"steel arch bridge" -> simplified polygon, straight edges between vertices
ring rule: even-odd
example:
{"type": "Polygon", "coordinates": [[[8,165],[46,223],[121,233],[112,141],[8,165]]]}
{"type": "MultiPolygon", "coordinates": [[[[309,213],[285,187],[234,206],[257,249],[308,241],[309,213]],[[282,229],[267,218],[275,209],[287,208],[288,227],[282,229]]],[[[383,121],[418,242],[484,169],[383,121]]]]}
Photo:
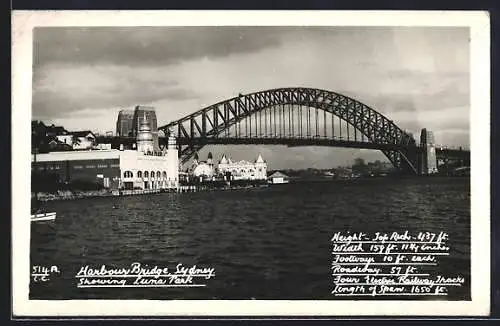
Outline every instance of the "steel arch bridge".
{"type": "Polygon", "coordinates": [[[360,102],[347,96],[330,91],[312,88],[302,88],[281,88],[261,91],[232,98],[209,106],[178,120],[158,128],[167,135],[173,133],[177,138],[181,163],[185,163],[204,146],[210,144],[274,144],[292,146],[330,146],[375,149],[381,150],[395,167],[406,173],[418,174],[419,169],[417,144],[413,136],[398,127],[394,122],[375,110],[360,102]]]}

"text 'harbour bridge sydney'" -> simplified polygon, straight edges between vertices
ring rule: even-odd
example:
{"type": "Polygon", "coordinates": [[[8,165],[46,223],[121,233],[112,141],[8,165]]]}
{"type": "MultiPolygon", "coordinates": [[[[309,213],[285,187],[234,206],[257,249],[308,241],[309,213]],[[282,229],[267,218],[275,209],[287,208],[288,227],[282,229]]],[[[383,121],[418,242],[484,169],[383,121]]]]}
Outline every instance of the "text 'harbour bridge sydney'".
{"type": "Polygon", "coordinates": [[[180,159],[183,164],[205,145],[214,144],[251,144],[301,146],[326,146],[381,150],[392,164],[402,172],[415,175],[425,174],[429,151],[434,152],[433,159],[447,161],[459,160],[459,165],[470,166],[470,153],[469,149],[440,147],[428,141],[417,143],[412,135],[398,127],[394,122],[375,110],[364,104],[347,96],[329,91],[311,88],[278,88],[238,96],[209,106],[180,119],[158,128],[166,134],[173,132],[177,138],[180,159]]]}

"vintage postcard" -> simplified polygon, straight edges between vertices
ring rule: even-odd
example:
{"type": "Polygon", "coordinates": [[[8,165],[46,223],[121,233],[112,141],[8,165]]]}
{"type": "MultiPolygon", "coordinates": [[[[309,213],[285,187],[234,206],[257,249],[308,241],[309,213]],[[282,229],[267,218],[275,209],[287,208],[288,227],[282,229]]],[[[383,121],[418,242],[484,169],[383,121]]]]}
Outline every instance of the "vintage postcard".
{"type": "Polygon", "coordinates": [[[12,238],[13,312],[15,316],[371,316],[376,315],[425,316],[485,316],[490,310],[490,169],[489,18],[486,12],[157,11],[45,12],[13,11],[12,49],[13,73],[13,191],[12,238]]]}

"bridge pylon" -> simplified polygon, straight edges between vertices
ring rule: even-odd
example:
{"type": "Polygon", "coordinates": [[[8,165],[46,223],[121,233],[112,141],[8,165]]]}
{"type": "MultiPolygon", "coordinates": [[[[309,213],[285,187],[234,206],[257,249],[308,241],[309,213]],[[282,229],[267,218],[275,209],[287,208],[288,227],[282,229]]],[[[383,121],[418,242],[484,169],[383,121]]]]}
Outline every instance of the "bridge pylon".
{"type": "Polygon", "coordinates": [[[435,140],[433,132],[424,128],[421,130],[420,143],[420,151],[419,160],[420,174],[425,175],[429,175],[433,174],[438,173],[438,168],[436,152],[435,140]]]}

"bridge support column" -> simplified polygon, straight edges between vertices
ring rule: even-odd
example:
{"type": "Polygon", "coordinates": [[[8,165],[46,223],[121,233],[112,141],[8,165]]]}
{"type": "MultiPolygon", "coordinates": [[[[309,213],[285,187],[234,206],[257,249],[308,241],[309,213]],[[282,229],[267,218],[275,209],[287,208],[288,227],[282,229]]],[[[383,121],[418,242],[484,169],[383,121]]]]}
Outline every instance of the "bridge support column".
{"type": "Polygon", "coordinates": [[[427,175],[438,173],[438,169],[435,145],[435,141],[433,133],[425,128],[421,130],[420,144],[421,150],[420,161],[421,175],[427,175]]]}

